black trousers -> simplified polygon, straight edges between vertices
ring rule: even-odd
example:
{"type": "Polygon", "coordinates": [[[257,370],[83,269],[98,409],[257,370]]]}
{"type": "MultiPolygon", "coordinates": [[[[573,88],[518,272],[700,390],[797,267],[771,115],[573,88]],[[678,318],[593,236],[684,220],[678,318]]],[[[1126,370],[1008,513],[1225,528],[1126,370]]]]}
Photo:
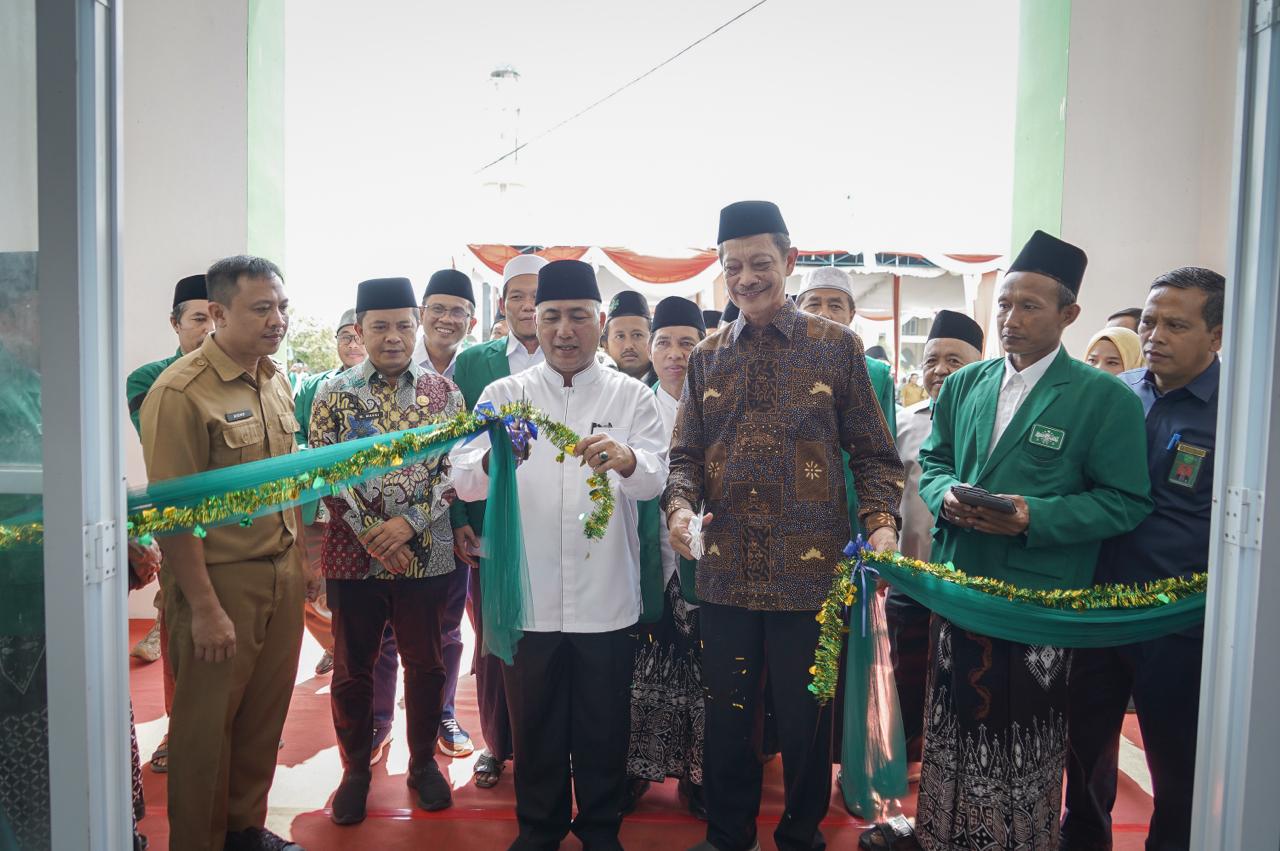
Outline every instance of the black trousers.
{"type": "Polygon", "coordinates": [[[515,752],[514,781],[519,836],[512,849],[556,849],[571,829],[587,849],[619,849],[618,834],[626,782],[626,766],[630,728],[630,687],[634,662],[635,626],[604,633],[526,632],[519,641],[512,666],[502,666],[515,752]],[[579,810],[576,818],[571,821],[571,775],[573,797],[579,810]]]}
{"type": "Polygon", "coordinates": [[[783,766],[786,808],[774,835],[779,850],[826,848],[819,826],[828,811],[831,792],[832,708],[819,706],[808,689],[819,628],[814,612],[763,612],[705,603],[700,608],[703,649],[703,681],[706,692],[705,717],[704,787],[708,818],[707,840],[721,851],[748,849],[756,842],[756,820],[759,810],[763,769],[754,749],[753,734],[762,694],[763,673],[767,666],[783,766]]]}
{"type": "Polygon", "coordinates": [[[1146,846],[1149,851],[1189,848],[1203,639],[1200,633],[1171,635],[1135,645],[1077,651],[1070,679],[1068,727],[1070,746],[1067,769],[1066,814],[1063,825],[1064,849],[1111,849],[1111,811],[1116,798],[1119,741],[1127,705],[1131,695],[1135,705],[1153,788],[1154,805],[1146,846]]]}
{"type": "Polygon", "coordinates": [[[368,774],[373,735],[374,671],[380,655],[385,626],[390,622],[404,670],[406,725],[410,754],[410,774],[432,759],[441,716],[445,673],[441,647],[441,625],[452,576],[448,574],[424,579],[393,579],[327,580],[327,599],[333,616],[334,668],[331,690],[331,709],[344,768],[349,774],[368,774]]]}
{"type": "Polygon", "coordinates": [[[886,616],[891,654],[906,744],[907,761],[920,761],[922,754],[923,730],[930,633],[931,611],[896,589],[891,587],[886,600],[886,616]]]}
{"type": "Polygon", "coordinates": [[[497,656],[483,653],[482,585],[478,569],[470,575],[470,599],[468,607],[475,636],[472,664],[476,679],[477,699],[482,737],[486,746],[500,761],[512,759],[511,726],[503,678],[503,663],[497,656]]]}

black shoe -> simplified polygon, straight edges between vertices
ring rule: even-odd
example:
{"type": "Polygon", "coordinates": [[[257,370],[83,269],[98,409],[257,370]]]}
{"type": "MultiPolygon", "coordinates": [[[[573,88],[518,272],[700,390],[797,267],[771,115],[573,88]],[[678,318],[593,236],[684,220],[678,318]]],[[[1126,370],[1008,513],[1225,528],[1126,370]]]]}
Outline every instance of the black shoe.
{"type": "Polygon", "coordinates": [[[429,812],[442,810],[452,806],[451,790],[448,782],[433,759],[428,759],[422,768],[410,773],[406,782],[409,787],[416,790],[419,807],[429,812]]]}
{"type": "Polygon", "coordinates": [[[704,795],[702,786],[694,783],[686,777],[681,777],[677,785],[677,790],[679,798],[685,805],[691,814],[702,821],[707,821],[707,814],[704,795]]]}
{"type": "Polygon", "coordinates": [[[304,851],[303,847],[285,839],[262,827],[252,827],[240,831],[228,832],[225,840],[224,851],[304,851]]]}
{"type": "Polygon", "coordinates": [[[632,813],[638,805],[640,799],[648,790],[650,786],[649,781],[641,779],[629,779],[624,794],[621,812],[624,816],[632,813]]]}
{"type": "Polygon", "coordinates": [[[366,817],[366,803],[370,782],[369,775],[353,774],[345,774],[333,798],[331,818],[336,825],[353,825],[363,822],[366,817]]]}

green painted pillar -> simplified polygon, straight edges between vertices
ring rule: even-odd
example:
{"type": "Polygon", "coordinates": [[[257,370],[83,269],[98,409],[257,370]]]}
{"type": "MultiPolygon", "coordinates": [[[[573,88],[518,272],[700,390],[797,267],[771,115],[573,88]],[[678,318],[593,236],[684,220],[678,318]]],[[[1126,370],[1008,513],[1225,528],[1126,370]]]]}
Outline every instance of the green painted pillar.
{"type": "Polygon", "coordinates": [[[1014,181],[1010,251],[1014,254],[1036,228],[1059,236],[1061,234],[1065,146],[1068,68],[1071,8],[1070,0],[1021,0],[1017,100],[1015,122],[1014,181]]]}

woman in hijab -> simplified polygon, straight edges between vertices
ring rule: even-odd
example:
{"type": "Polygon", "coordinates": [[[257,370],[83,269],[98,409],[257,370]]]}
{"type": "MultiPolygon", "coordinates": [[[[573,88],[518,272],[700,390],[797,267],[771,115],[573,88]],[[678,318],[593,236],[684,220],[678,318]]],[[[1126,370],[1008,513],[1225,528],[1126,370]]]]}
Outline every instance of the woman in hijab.
{"type": "Polygon", "coordinates": [[[1115,375],[1144,365],[1140,338],[1135,332],[1123,327],[1108,327],[1094,335],[1087,346],[1084,360],[1086,364],[1115,375]]]}

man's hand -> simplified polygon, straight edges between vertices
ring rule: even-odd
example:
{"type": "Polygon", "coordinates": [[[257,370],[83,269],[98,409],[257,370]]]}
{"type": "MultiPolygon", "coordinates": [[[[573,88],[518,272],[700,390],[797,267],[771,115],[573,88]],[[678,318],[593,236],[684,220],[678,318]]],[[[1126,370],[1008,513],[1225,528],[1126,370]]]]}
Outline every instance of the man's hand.
{"type": "Polygon", "coordinates": [[[193,608],[191,629],[196,659],[208,662],[219,663],[230,659],[236,654],[236,637],[233,623],[219,604],[214,603],[210,608],[193,608]]]}
{"type": "Polygon", "coordinates": [[[468,524],[457,528],[453,530],[454,546],[454,553],[456,558],[471,568],[479,568],[479,560],[476,554],[479,550],[480,542],[472,527],[468,524]]]}
{"type": "MultiPolygon", "coordinates": [[[[676,553],[685,559],[694,560],[690,549],[692,542],[692,535],[689,529],[689,525],[696,515],[689,509],[680,508],[672,512],[668,517],[669,539],[671,546],[676,553]]],[[[713,514],[706,514],[703,519],[703,526],[704,530],[713,520],[713,514]]]]}
{"type": "Polygon", "coordinates": [[[386,562],[386,557],[393,551],[401,547],[415,536],[414,528],[402,517],[397,516],[380,523],[364,533],[360,538],[361,543],[373,558],[386,562]]]}
{"type": "Polygon", "coordinates": [[[154,541],[148,546],[142,546],[136,539],[130,538],[128,542],[128,552],[129,564],[138,582],[138,587],[146,586],[153,580],[161,567],[161,552],[158,544],[154,541]]]}
{"type": "Polygon", "coordinates": [[[391,573],[397,575],[404,575],[413,565],[413,554],[408,547],[402,546],[392,551],[389,555],[380,559],[384,567],[391,573]]]}
{"type": "Polygon", "coordinates": [[[1029,509],[1024,497],[1008,494],[995,494],[999,496],[1012,500],[1015,506],[1015,513],[1007,514],[983,507],[973,507],[972,529],[988,534],[1015,536],[1024,533],[1029,528],[1029,509]]]}
{"type": "Polygon", "coordinates": [[[972,528],[973,513],[974,509],[960,502],[949,488],[945,493],[940,513],[941,517],[956,526],[963,528],[972,528]]]}
{"type": "Polygon", "coordinates": [[[891,526],[881,526],[869,534],[868,544],[874,552],[894,552],[898,546],[898,536],[896,530],[891,526]]]}
{"type": "Polygon", "coordinates": [[[573,455],[583,458],[595,473],[602,473],[615,469],[621,477],[628,478],[635,470],[637,461],[634,451],[629,447],[618,442],[606,434],[593,434],[584,438],[575,445],[573,455]]]}
{"type": "Polygon", "coordinates": [[[305,584],[306,600],[314,603],[320,598],[324,588],[324,580],[323,573],[308,559],[303,558],[302,563],[302,571],[305,584]]]}

